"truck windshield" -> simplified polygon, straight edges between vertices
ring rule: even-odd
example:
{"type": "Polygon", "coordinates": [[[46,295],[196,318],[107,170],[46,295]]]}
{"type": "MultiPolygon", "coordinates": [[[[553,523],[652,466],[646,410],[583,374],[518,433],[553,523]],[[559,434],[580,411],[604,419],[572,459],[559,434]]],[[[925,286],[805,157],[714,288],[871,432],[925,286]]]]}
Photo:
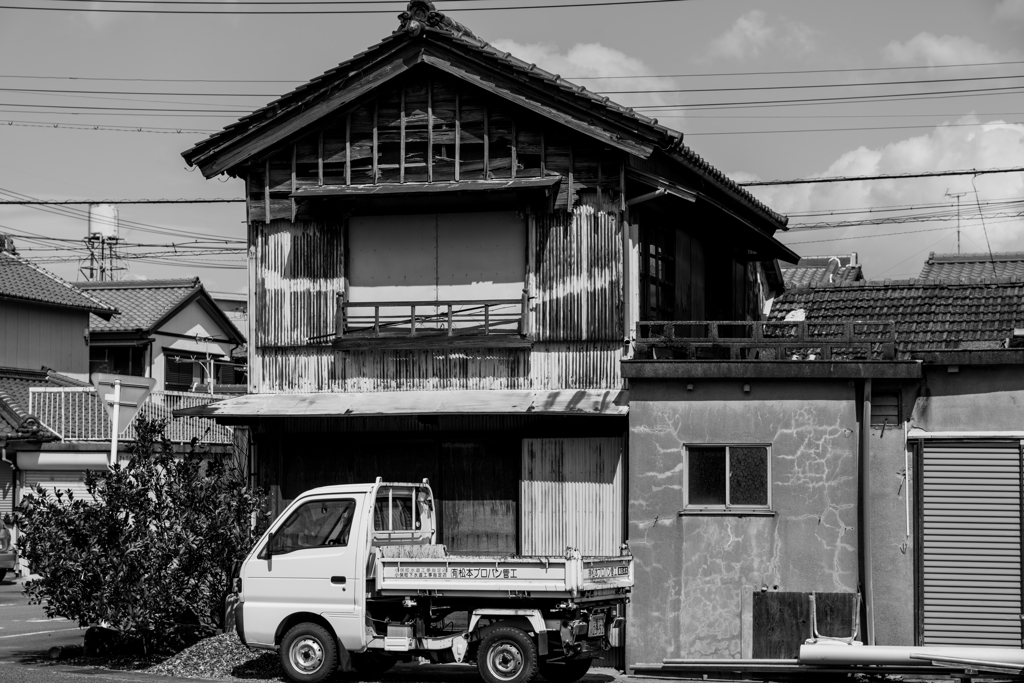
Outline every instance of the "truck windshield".
{"type": "Polygon", "coordinates": [[[284,524],[275,531],[271,539],[271,551],[275,556],[304,549],[326,546],[346,546],[349,539],[355,507],[355,501],[350,499],[310,501],[300,506],[290,515],[284,524]]]}

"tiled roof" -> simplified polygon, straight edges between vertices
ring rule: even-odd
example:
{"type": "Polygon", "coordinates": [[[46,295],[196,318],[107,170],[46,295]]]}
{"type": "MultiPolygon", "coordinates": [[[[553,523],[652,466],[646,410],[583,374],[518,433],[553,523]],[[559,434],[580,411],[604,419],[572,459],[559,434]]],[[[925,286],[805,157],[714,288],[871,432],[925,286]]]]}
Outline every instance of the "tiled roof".
{"type": "Polygon", "coordinates": [[[106,322],[96,316],[90,317],[90,330],[98,332],[124,332],[149,331],[154,327],[186,299],[194,294],[202,286],[198,277],[190,279],[105,282],[84,283],[82,287],[95,297],[115,306],[121,312],[106,322]]]}
{"type": "Polygon", "coordinates": [[[786,289],[805,287],[813,283],[827,282],[827,267],[833,258],[839,260],[839,267],[834,276],[832,282],[851,282],[864,280],[862,267],[857,261],[857,253],[844,255],[837,255],[811,256],[801,257],[799,263],[792,265],[781,265],[786,289]]]}
{"type": "Polygon", "coordinates": [[[18,428],[26,417],[33,417],[29,412],[29,389],[33,387],[65,387],[88,386],[88,384],[49,370],[33,370],[10,368],[0,368],[0,408],[0,437],[18,436],[18,428]]]}
{"type": "Polygon", "coordinates": [[[1024,252],[997,253],[990,255],[986,253],[952,254],[936,254],[932,251],[920,274],[921,278],[962,280],[989,280],[993,278],[1024,278],[1024,252]]]}
{"type": "Polygon", "coordinates": [[[917,280],[887,281],[820,284],[786,292],[774,301],[770,316],[771,320],[782,320],[792,311],[803,308],[807,321],[895,321],[899,357],[910,358],[915,352],[992,349],[1003,348],[1015,328],[1024,327],[1024,282],[997,280],[984,283],[964,283],[951,281],[917,280]]]}
{"type": "Polygon", "coordinates": [[[709,178],[743,202],[783,228],[789,219],[774,211],[705,160],[683,143],[683,134],[658,123],[657,119],[646,116],[567,80],[497,49],[474,34],[471,30],[436,10],[430,1],[413,0],[400,18],[404,21],[399,30],[330,70],[205,139],[185,152],[183,156],[189,164],[235,138],[245,135],[281,118],[306,110],[333,93],[353,75],[360,75],[368,64],[387,51],[395,48],[404,40],[412,40],[419,36],[432,37],[465,48],[534,85],[545,88],[559,97],[586,106],[592,113],[620,124],[626,123],[645,137],[650,138],[679,161],[709,178]],[[415,11],[426,12],[426,21],[420,22],[413,29],[410,14],[415,11]]]}
{"type": "Polygon", "coordinates": [[[7,251],[0,251],[0,298],[14,299],[94,312],[106,316],[116,313],[116,308],[90,295],[74,285],[28,261],[7,251]]]}

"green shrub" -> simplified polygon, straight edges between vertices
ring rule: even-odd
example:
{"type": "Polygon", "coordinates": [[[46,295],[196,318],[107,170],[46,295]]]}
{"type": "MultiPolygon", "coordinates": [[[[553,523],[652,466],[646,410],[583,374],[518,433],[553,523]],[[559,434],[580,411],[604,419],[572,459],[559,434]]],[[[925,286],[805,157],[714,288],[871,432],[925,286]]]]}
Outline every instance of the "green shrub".
{"type": "Polygon", "coordinates": [[[126,465],[87,474],[88,499],[75,498],[70,490],[52,494],[40,488],[24,496],[15,521],[21,529],[19,551],[40,578],[24,585],[32,603],[44,605],[47,617],[66,617],[82,625],[100,624],[117,630],[127,639],[151,652],[180,646],[223,626],[224,602],[230,588],[232,565],[245,556],[268,522],[264,496],[253,490],[230,457],[202,453],[194,441],[187,455],[175,455],[164,433],[165,423],[139,416],[136,423],[138,438],[131,447],[131,459],[126,465]]]}

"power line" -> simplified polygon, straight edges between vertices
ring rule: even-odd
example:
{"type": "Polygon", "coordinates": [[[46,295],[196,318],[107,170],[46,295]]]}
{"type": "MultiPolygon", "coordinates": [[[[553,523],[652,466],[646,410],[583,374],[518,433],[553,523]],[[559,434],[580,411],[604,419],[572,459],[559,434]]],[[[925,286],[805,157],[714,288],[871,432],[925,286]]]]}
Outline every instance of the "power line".
{"type": "Polygon", "coordinates": [[[153,133],[160,134],[210,134],[218,131],[205,129],[185,129],[141,127],[127,127],[92,124],[76,124],[49,122],[37,122],[15,121],[0,121],[0,126],[38,128],[50,128],[55,129],[121,132],[153,133]]]}
{"type": "MultiPolygon", "coordinates": [[[[1024,59],[1015,61],[981,62],[950,64],[826,69],[736,72],[709,72],[697,73],[606,76],[565,76],[571,80],[644,79],[715,77],[789,75],[832,73],[843,73],[917,70],[999,66],[1024,64],[1024,59]]],[[[177,83],[236,83],[287,84],[308,82],[308,78],[284,80],[264,79],[220,79],[198,78],[145,78],[66,76],[12,74],[0,74],[0,78],[19,79],[132,82],[177,83]]]]}
{"type": "Polygon", "coordinates": [[[855,87],[906,85],[918,85],[922,84],[1013,79],[1024,78],[1024,75],[1008,75],[1006,76],[992,76],[939,79],[920,79],[901,81],[885,81],[854,83],[791,85],[755,86],[716,88],[686,89],[655,89],[633,90],[614,90],[594,91],[600,94],[639,94],[684,93],[727,92],[759,90],[780,90],[822,88],[855,87]]]}
{"type": "MultiPolygon", "coordinates": [[[[762,90],[782,90],[822,88],[842,88],[911,85],[1017,79],[1024,78],[1024,75],[1010,75],[908,80],[898,81],[880,81],[849,83],[809,84],[767,86],[752,86],[717,88],[614,90],[594,91],[599,94],[640,94],[675,93],[736,92],[762,90]]],[[[0,92],[54,94],[79,95],[133,95],[178,96],[243,97],[275,98],[280,97],[280,93],[229,93],[114,90],[73,90],[50,88],[18,88],[0,87],[0,92]]]]}
{"type": "MultiPolygon", "coordinates": [[[[927,128],[972,127],[991,125],[995,122],[980,122],[976,123],[952,123],[885,126],[843,127],[803,129],[768,130],[729,131],[707,132],[687,132],[685,137],[698,136],[715,136],[761,134],[808,133],[856,131],[894,130],[927,128]]],[[[1024,125],[1024,121],[1002,122],[1011,125],[1024,125]]],[[[663,117],[667,119],[676,117],[663,117]]],[[[678,118],[685,118],[683,115],[678,118]]]]}
{"type": "MultiPolygon", "coordinates": [[[[153,14],[212,15],[231,15],[235,16],[256,15],[288,15],[292,16],[311,15],[366,14],[393,14],[401,9],[318,10],[297,11],[280,10],[216,11],[194,10],[159,10],[85,7],[74,7],[0,6],[0,9],[35,11],[153,14]]],[[[610,6],[639,5],[687,2],[691,0],[612,0],[607,2],[589,3],[582,2],[545,5],[530,5],[487,7],[461,7],[458,12],[487,11],[538,10],[569,8],[596,8],[610,6]]]]}
{"type": "Polygon", "coordinates": [[[80,205],[103,204],[196,204],[219,203],[236,203],[245,202],[245,198],[212,198],[208,199],[202,198],[178,199],[115,199],[71,200],[50,200],[28,199],[0,200],[0,205],[24,205],[28,206],[47,205],[80,205]]]}
{"type": "Polygon", "coordinates": [[[839,176],[782,180],[752,181],[738,182],[737,184],[744,187],[786,185],[862,181],[896,179],[906,179],[932,177],[966,175],[981,175],[1003,173],[1024,172],[1024,167],[1013,167],[1009,168],[974,169],[918,173],[853,176],[839,176]]]}

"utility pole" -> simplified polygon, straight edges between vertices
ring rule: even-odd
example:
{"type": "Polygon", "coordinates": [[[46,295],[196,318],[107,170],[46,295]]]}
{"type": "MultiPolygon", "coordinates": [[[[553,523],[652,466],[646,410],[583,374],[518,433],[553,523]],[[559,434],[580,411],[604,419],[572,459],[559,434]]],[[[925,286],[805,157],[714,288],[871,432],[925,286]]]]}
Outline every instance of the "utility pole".
{"type": "Polygon", "coordinates": [[[960,211],[960,203],[961,197],[965,196],[968,192],[950,193],[948,188],[944,196],[951,197],[955,197],[957,202],[957,254],[961,254],[960,239],[960,220],[961,216],[960,211]]]}

